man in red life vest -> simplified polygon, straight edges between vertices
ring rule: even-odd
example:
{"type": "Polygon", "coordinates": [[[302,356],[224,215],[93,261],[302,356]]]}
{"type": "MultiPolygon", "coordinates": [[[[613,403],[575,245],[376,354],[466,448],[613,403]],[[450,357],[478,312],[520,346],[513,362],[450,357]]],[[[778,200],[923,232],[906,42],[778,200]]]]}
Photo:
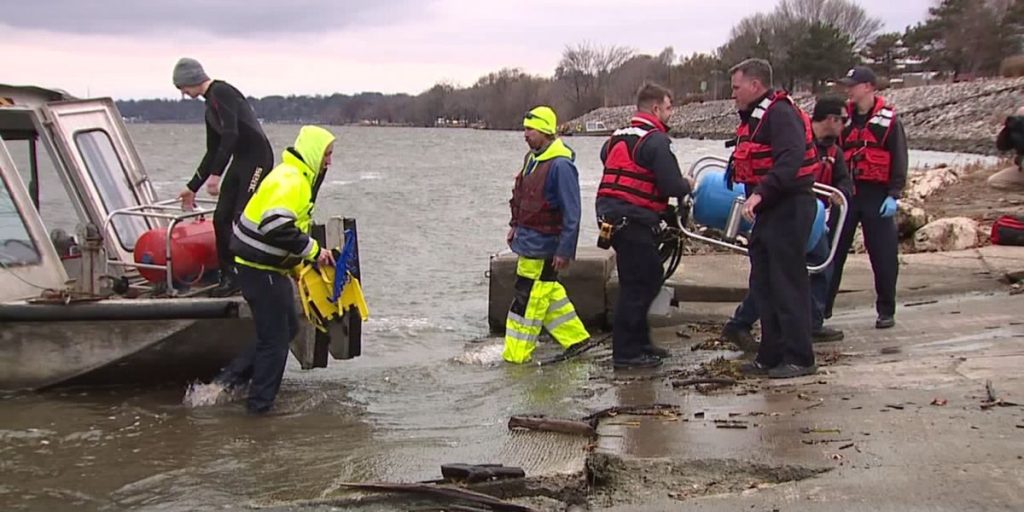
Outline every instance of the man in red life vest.
{"type": "Polygon", "coordinates": [[[811,299],[805,252],[816,211],[815,199],[812,188],[819,165],[810,120],[785,93],[772,89],[772,69],[768,61],[749,58],[731,69],[732,88],[741,121],[737,129],[736,144],[732,158],[733,180],[745,184],[748,196],[743,209],[744,216],[754,221],[749,248],[751,267],[749,286],[760,314],[762,337],[756,358],[743,366],[744,373],[779,378],[789,378],[816,373],[817,369],[811,344],[811,299]]]}
{"type": "Polygon", "coordinates": [[[663,270],[655,239],[655,230],[660,226],[661,218],[668,210],[670,197],[682,198],[691,193],[692,183],[682,177],[675,155],[671,151],[667,125],[673,110],[671,92],[660,86],[646,83],[637,93],[637,110],[628,127],[616,130],[600,151],[605,169],[597,192],[596,211],[599,222],[616,226],[610,242],[616,253],[620,292],[614,313],[613,328],[613,363],[615,368],[648,368],[660,365],[669,352],[652,345],[647,314],[663,283],[663,270]]]}
{"type": "Polygon", "coordinates": [[[895,326],[896,288],[898,269],[898,235],[896,222],[897,200],[902,194],[906,181],[908,162],[907,142],[903,127],[891,105],[883,98],[876,95],[876,77],[869,67],[859,66],[850,70],[847,76],[840,81],[847,89],[849,118],[841,141],[855,186],[848,219],[836,256],[835,269],[826,316],[831,316],[832,305],[841,283],[843,266],[858,223],[863,227],[864,240],[874,275],[877,319],[875,327],[881,329],[895,326]]]}
{"type": "MultiPolygon", "coordinates": [[[[811,120],[812,130],[820,164],[817,182],[839,189],[848,202],[851,198],[853,185],[845,164],[842,150],[837,144],[844,128],[847,115],[845,101],[837,96],[825,96],[817,99],[811,120]]],[[[833,267],[830,263],[823,271],[810,275],[811,297],[812,341],[816,343],[843,340],[843,331],[824,326],[824,314],[827,303],[833,267]]],[[[756,350],[756,344],[751,331],[759,316],[752,294],[748,294],[723,329],[723,337],[746,351],[756,350]]],[[[828,258],[833,237],[839,237],[836,210],[832,210],[833,215],[829,223],[829,236],[823,236],[807,255],[807,265],[819,265],[828,258]]],[[[832,198],[833,205],[838,202],[838,198],[832,198]]]]}

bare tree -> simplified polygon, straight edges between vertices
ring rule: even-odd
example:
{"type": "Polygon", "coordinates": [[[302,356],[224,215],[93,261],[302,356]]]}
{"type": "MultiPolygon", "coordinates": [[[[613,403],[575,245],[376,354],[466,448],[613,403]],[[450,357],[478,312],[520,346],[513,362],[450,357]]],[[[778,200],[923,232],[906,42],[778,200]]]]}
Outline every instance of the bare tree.
{"type": "Polygon", "coordinates": [[[856,3],[849,0],[783,0],[778,6],[773,14],[785,20],[800,20],[810,24],[819,23],[826,26],[831,26],[848,35],[853,41],[856,49],[861,49],[871,41],[873,37],[882,27],[882,22],[879,18],[870,17],[864,9],[856,3]]]}

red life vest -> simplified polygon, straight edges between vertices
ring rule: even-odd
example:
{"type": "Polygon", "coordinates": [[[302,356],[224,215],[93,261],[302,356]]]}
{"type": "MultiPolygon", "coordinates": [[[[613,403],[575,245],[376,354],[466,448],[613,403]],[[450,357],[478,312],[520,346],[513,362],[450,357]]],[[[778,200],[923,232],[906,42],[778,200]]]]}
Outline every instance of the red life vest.
{"type": "Polygon", "coordinates": [[[525,227],[546,234],[553,235],[560,234],[562,230],[562,214],[560,210],[553,207],[547,200],[544,193],[548,175],[554,159],[537,162],[532,153],[528,153],[524,160],[523,169],[517,174],[510,203],[512,216],[511,227],[525,227]]]}
{"type": "Polygon", "coordinates": [[[635,163],[636,150],[649,135],[656,132],[666,132],[667,128],[660,120],[649,114],[640,111],[631,118],[631,126],[616,130],[608,141],[604,170],[598,189],[597,196],[615,198],[658,213],[664,212],[668,206],[668,199],[659,192],[655,173],[635,163]]]}
{"type": "Polygon", "coordinates": [[[847,106],[849,116],[843,137],[843,147],[847,163],[854,179],[858,181],[887,184],[890,179],[892,154],[885,148],[895,116],[895,109],[886,103],[884,98],[876,97],[874,106],[864,127],[853,127],[853,116],[856,112],[856,106],[851,102],[847,106]]]}
{"type": "Polygon", "coordinates": [[[822,155],[819,150],[819,169],[815,181],[824,185],[833,186],[833,172],[836,161],[839,155],[837,145],[831,144],[822,155]]]}
{"type": "Polygon", "coordinates": [[[772,92],[756,106],[746,121],[741,121],[736,131],[736,147],[733,153],[734,181],[750,185],[758,185],[764,175],[768,174],[774,166],[770,141],[764,143],[755,141],[759,134],[762,119],[781,101],[789,102],[800,114],[805,130],[805,138],[804,159],[797,173],[797,178],[815,175],[818,165],[817,153],[814,142],[810,119],[792,100],[784,91],[772,92]]]}

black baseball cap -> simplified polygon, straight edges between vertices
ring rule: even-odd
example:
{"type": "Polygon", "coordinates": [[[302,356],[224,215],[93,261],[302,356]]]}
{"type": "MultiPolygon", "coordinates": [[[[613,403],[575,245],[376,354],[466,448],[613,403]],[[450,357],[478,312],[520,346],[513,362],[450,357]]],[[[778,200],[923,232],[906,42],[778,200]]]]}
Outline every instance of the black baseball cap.
{"type": "Polygon", "coordinates": [[[845,77],[839,80],[839,83],[845,86],[851,86],[863,83],[869,83],[873,85],[877,85],[877,78],[874,72],[867,66],[856,66],[848,71],[845,77]]]}
{"type": "Polygon", "coordinates": [[[828,116],[832,115],[841,117],[845,116],[846,102],[840,97],[832,95],[819,97],[816,102],[813,110],[812,119],[816,121],[820,121],[825,120],[828,116]]]}

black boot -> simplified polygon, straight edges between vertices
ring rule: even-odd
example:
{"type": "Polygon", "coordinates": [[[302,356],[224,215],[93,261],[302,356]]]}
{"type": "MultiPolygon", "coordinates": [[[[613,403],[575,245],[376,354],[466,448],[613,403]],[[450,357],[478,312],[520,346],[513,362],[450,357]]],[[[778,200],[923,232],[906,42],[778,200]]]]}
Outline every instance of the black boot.
{"type": "Polygon", "coordinates": [[[844,333],[840,330],[824,326],[812,333],[812,343],[821,343],[839,341],[844,339],[844,333]]]}
{"type": "Polygon", "coordinates": [[[219,284],[209,293],[213,297],[227,297],[237,294],[240,290],[237,281],[237,277],[232,268],[221,272],[219,284]]]}
{"type": "Polygon", "coordinates": [[[732,326],[727,324],[723,329],[721,337],[728,342],[732,343],[745,352],[750,353],[756,353],[759,345],[753,336],[750,330],[732,326]]]}

